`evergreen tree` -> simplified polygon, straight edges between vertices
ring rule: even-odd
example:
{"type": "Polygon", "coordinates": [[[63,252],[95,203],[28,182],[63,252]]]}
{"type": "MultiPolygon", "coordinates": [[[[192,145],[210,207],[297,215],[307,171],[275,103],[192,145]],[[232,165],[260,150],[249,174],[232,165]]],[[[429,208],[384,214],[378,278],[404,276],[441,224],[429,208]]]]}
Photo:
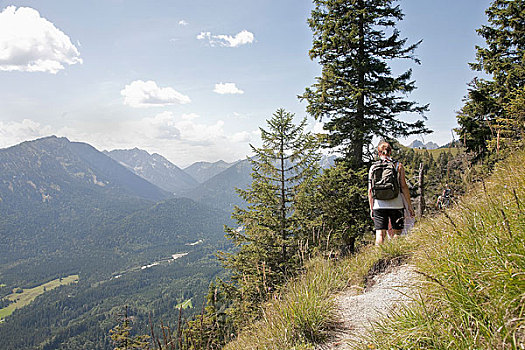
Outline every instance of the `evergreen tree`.
{"type": "Polygon", "coordinates": [[[280,108],[267,123],[268,130],[261,128],[262,148],[251,147],[255,155],[252,159],[252,185],[247,190],[237,190],[248,205],[246,209],[236,207],[232,216],[240,226],[236,229],[226,228],[227,236],[234,241],[239,250],[231,254],[223,254],[224,265],[232,271],[232,278],[237,284],[237,305],[233,309],[238,313],[236,319],[245,319],[257,313],[259,303],[263,301],[299,267],[297,249],[298,233],[302,224],[295,213],[296,201],[301,192],[311,187],[311,183],[318,173],[318,140],[314,135],[304,132],[306,118],[296,126],[293,122],[294,115],[280,108]]]}
{"type": "Polygon", "coordinates": [[[299,212],[308,223],[303,231],[303,250],[309,252],[313,248],[318,251],[333,252],[339,252],[343,255],[355,252],[356,242],[365,233],[372,229],[369,214],[369,206],[366,186],[368,173],[366,169],[354,170],[342,161],[335,166],[324,170],[322,175],[315,179],[312,193],[306,193],[304,199],[299,202],[299,212]]]}
{"type": "Polygon", "coordinates": [[[523,118],[523,99],[525,84],[525,0],[495,0],[486,11],[489,24],[481,27],[477,32],[484,38],[486,43],[485,47],[476,46],[477,54],[477,62],[469,64],[472,69],[489,74],[492,80],[475,79],[471,84],[464,106],[458,115],[459,132],[468,150],[476,152],[482,156],[489,150],[499,150],[501,144],[510,144],[522,138],[524,129],[523,118]]]}
{"type": "Polygon", "coordinates": [[[307,111],[318,120],[327,119],[324,128],[329,131],[329,147],[341,147],[349,164],[360,166],[363,162],[363,154],[370,144],[374,135],[384,138],[431,132],[424,126],[423,120],[412,122],[401,121],[397,117],[400,113],[413,112],[423,115],[427,108],[402,97],[415,89],[414,81],[411,81],[411,69],[395,77],[387,62],[396,58],[410,59],[420,63],[412,54],[420,42],[406,46],[407,39],[400,38],[400,34],[394,25],[404,17],[399,7],[393,5],[395,0],[314,0],[315,7],[311,14],[309,24],[313,32],[313,46],[309,53],[312,59],[318,59],[322,67],[322,74],[311,88],[307,88],[301,98],[308,101],[307,111]]]}
{"type": "Polygon", "coordinates": [[[489,23],[489,25],[484,25],[476,32],[486,40],[486,47],[476,46],[477,54],[477,62],[470,64],[473,69],[477,71],[482,71],[493,76],[493,88],[497,96],[502,100],[508,99],[513,92],[518,88],[524,86],[525,78],[525,1],[521,0],[495,0],[486,11],[489,23]]]}
{"type": "Polygon", "coordinates": [[[132,336],[131,334],[132,328],[130,319],[128,316],[128,308],[126,305],[124,314],[121,318],[120,323],[111,330],[110,329],[111,338],[115,345],[114,350],[124,350],[139,349],[146,350],[151,348],[149,346],[150,342],[149,341],[150,337],[146,335],[142,335],[132,336]]]}
{"type": "Polygon", "coordinates": [[[208,292],[206,304],[200,315],[196,316],[193,321],[189,321],[183,331],[183,336],[184,340],[182,349],[192,350],[202,349],[217,350],[223,348],[231,338],[234,331],[231,318],[227,313],[227,309],[231,302],[228,298],[227,290],[230,288],[223,282],[218,280],[211,283],[208,292]]]}

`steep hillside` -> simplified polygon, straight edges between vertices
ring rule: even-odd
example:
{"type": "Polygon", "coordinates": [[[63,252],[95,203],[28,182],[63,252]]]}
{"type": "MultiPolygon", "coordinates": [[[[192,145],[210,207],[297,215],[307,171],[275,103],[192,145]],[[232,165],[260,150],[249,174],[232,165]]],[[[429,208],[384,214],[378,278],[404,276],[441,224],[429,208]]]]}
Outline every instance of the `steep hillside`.
{"type": "MultiPolygon", "coordinates": [[[[523,218],[523,209],[525,198],[525,173],[516,171],[525,161],[525,152],[519,152],[497,166],[493,174],[481,183],[473,184],[467,194],[458,205],[434,217],[422,219],[410,235],[377,247],[370,246],[363,249],[358,255],[337,261],[314,259],[307,264],[306,272],[302,277],[287,284],[279,296],[265,305],[263,320],[246,329],[236,340],[227,345],[224,349],[312,349],[316,348],[355,349],[517,349],[525,347],[524,306],[523,301],[525,261],[525,226],[523,218]],[[388,315],[386,313],[357,338],[349,327],[346,334],[335,343],[333,341],[348,320],[340,318],[345,312],[338,309],[337,299],[374,290],[369,282],[388,268],[409,261],[421,282],[413,286],[410,294],[413,302],[406,306],[400,306],[388,315]]],[[[378,310],[387,311],[378,296],[378,303],[370,305],[369,316],[378,310]]],[[[404,283],[391,288],[400,289],[404,283]]]]}
{"type": "Polygon", "coordinates": [[[115,150],[103,152],[136,174],[162,189],[174,194],[178,194],[184,191],[198,186],[198,182],[194,178],[159,154],[150,154],[146,151],[136,148],[128,150],[115,150]]]}

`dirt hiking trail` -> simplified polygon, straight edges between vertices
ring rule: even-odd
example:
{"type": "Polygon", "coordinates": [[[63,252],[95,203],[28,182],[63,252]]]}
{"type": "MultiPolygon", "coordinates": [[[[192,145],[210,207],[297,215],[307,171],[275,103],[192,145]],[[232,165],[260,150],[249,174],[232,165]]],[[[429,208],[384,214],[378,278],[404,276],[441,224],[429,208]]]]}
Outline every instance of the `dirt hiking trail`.
{"type": "Polygon", "coordinates": [[[329,350],[341,350],[352,349],[351,344],[357,345],[361,342],[360,338],[372,324],[402,305],[410,303],[412,299],[411,297],[416,289],[415,287],[418,282],[418,277],[413,266],[408,264],[396,265],[394,266],[389,266],[381,272],[369,277],[364,290],[358,290],[357,287],[349,288],[335,297],[341,324],[340,329],[335,333],[333,341],[318,348],[329,350]]]}

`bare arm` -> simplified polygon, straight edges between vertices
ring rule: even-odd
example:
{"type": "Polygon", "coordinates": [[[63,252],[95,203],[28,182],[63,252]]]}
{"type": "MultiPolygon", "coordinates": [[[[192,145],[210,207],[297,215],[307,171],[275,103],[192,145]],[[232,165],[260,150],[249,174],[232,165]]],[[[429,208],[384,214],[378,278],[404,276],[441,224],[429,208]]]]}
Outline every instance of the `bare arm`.
{"type": "Polygon", "coordinates": [[[368,195],[370,210],[370,215],[372,219],[373,217],[373,203],[372,190],[370,187],[368,191],[368,195]]]}
{"type": "Polygon", "coordinates": [[[408,186],[406,182],[405,172],[404,168],[402,164],[399,164],[399,175],[400,185],[401,191],[403,195],[408,206],[408,210],[411,216],[414,218],[415,214],[411,201],[410,194],[408,186]]]}

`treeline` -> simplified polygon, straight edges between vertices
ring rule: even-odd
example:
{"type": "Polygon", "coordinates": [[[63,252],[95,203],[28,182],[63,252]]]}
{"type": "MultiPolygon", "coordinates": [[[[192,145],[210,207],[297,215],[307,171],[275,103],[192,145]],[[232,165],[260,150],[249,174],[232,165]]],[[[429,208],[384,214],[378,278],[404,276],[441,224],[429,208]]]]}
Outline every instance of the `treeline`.
{"type": "Polygon", "coordinates": [[[403,98],[416,87],[409,70],[397,77],[392,74],[388,63],[395,59],[407,59],[420,63],[414,55],[419,42],[409,44],[396,28],[396,23],[403,18],[403,13],[393,0],[360,0],[354,1],[314,0],[314,9],[309,20],[313,35],[313,45],[309,53],[322,67],[321,76],[299,97],[308,103],[307,112],[317,120],[324,121],[325,135],[315,135],[304,132],[305,121],[294,124],[292,114],[279,109],[261,130],[262,147],[254,148],[252,183],[249,189],[238,191],[248,206],[234,210],[235,227],[225,229],[236,248],[233,252],[220,252],[219,256],[230,277],[226,280],[218,280],[210,286],[206,307],[194,319],[164,333],[153,332],[151,340],[124,332],[130,325],[127,321],[114,329],[113,338],[117,349],[140,348],[171,349],[221,349],[237,334],[264,315],[264,303],[270,298],[278,298],[281,286],[302,271],[305,262],[313,255],[338,256],[354,252],[362,244],[366,244],[366,233],[371,231],[367,197],[367,176],[369,164],[374,158],[374,139],[381,138],[391,142],[395,149],[394,157],[405,164],[414,197],[418,197],[420,170],[426,176],[424,191],[432,204],[446,183],[459,195],[464,191],[464,184],[476,178],[476,172],[484,172],[493,159],[502,157],[514,147],[522,145],[525,109],[524,80],[524,23],[525,3],[521,0],[494,0],[487,11],[489,23],[477,32],[486,40],[486,47],[477,47],[477,62],[471,64],[472,68],[488,74],[492,79],[475,79],[472,83],[464,106],[458,115],[459,151],[444,150],[435,157],[428,151],[409,150],[399,145],[394,138],[430,132],[424,124],[424,113],[429,107],[403,98]],[[320,147],[330,148],[341,155],[334,167],[321,171],[315,166],[320,147]],[[398,114],[418,113],[422,119],[412,123],[399,120],[398,114]]]}

